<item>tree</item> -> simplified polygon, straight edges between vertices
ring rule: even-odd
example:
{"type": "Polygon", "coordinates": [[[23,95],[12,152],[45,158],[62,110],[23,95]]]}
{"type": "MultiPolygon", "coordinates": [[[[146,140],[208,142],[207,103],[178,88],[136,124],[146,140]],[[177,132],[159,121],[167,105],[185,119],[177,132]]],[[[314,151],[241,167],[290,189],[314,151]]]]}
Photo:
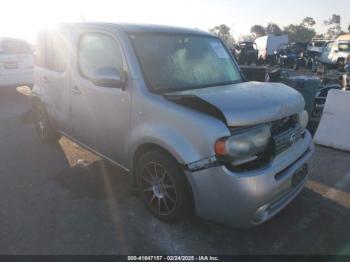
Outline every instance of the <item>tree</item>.
{"type": "Polygon", "coordinates": [[[306,27],[303,22],[300,24],[291,24],[287,26],[284,28],[284,32],[288,34],[290,42],[302,42],[304,43],[309,42],[316,36],[316,32],[314,29],[306,27]]]}
{"type": "Polygon", "coordinates": [[[350,34],[350,23],[348,27],[348,31],[350,34]]]}
{"type": "Polygon", "coordinates": [[[329,19],[324,21],[324,25],[328,26],[327,37],[331,38],[335,38],[336,37],[342,32],[341,25],[341,16],[339,15],[333,14],[332,18],[329,19]]]}
{"type": "Polygon", "coordinates": [[[305,27],[313,27],[316,23],[316,21],[311,17],[305,17],[302,22],[302,25],[305,27]]]}
{"type": "Polygon", "coordinates": [[[282,30],[281,29],[277,24],[273,23],[269,23],[266,28],[266,33],[269,34],[273,34],[278,35],[282,34],[282,30]]]}
{"type": "Polygon", "coordinates": [[[256,38],[266,35],[266,33],[265,28],[261,25],[255,25],[251,27],[251,32],[254,36],[256,38]]]}
{"type": "Polygon", "coordinates": [[[291,24],[285,27],[284,28],[284,32],[288,34],[290,42],[304,42],[302,43],[310,42],[316,35],[316,31],[311,27],[316,24],[315,20],[311,17],[305,17],[300,24],[291,24]]]}
{"type": "Polygon", "coordinates": [[[209,29],[210,32],[221,38],[224,43],[229,47],[233,47],[233,45],[235,42],[234,38],[233,37],[230,32],[232,30],[227,25],[223,24],[220,25],[215,27],[211,29],[209,29]]]}
{"type": "Polygon", "coordinates": [[[239,41],[244,41],[253,42],[255,39],[256,38],[252,35],[242,35],[244,36],[240,36],[239,41]]]}

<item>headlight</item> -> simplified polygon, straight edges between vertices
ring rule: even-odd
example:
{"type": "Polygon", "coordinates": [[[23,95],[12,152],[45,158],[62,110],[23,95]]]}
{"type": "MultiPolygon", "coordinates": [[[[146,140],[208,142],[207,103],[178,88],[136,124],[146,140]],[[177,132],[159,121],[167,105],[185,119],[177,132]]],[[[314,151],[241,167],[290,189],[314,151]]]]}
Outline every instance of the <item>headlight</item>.
{"type": "Polygon", "coordinates": [[[260,126],[246,130],[242,130],[242,131],[229,137],[219,139],[215,145],[215,151],[218,156],[224,156],[229,157],[235,159],[240,159],[256,155],[260,153],[264,152],[269,142],[271,135],[270,127],[268,125],[260,126]]]}
{"type": "Polygon", "coordinates": [[[301,126],[305,129],[306,129],[308,122],[309,118],[308,113],[305,109],[303,112],[298,114],[298,121],[301,126]]]}

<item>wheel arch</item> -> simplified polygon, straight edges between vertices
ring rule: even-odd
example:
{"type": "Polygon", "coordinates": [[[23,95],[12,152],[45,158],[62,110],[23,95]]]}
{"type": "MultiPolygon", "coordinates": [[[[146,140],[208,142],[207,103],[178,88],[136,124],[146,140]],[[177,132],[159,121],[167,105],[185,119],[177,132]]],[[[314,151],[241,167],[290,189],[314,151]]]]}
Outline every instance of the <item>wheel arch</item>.
{"type": "Polygon", "coordinates": [[[179,160],[178,156],[174,156],[174,154],[170,152],[171,151],[165,148],[165,147],[153,142],[146,142],[144,143],[139,145],[134,152],[132,156],[132,161],[131,172],[133,175],[133,182],[135,186],[136,184],[136,174],[134,174],[134,173],[136,169],[137,162],[142,155],[153,150],[163,152],[168,155],[180,166],[182,165],[179,160]]]}
{"type": "MultiPolygon", "coordinates": [[[[133,185],[136,189],[137,185],[137,176],[135,173],[137,162],[140,157],[144,154],[153,150],[156,151],[162,152],[170,157],[178,164],[180,169],[183,169],[183,164],[181,164],[171,152],[162,146],[155,143],[150,142],[139,145],[134,154],[132,160],[132,168],[131,173],[132,175],[133,185]]],[[[191,184],[185,173],[181,174],[183,175],[187,183],[190,193],[190,199],[193,210],[194,210],[195,206],[194,195],[191,184]]]]}

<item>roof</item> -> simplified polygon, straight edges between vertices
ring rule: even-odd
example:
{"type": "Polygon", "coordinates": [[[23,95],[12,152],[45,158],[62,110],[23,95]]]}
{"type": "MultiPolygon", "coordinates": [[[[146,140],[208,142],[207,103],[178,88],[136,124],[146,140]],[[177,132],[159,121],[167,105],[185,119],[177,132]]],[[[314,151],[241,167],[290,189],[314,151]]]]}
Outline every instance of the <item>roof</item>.
{"type": "Polygon", "coordinates": [[[344,35],[340,35],[337,39],[339,41],[350,41],[350,34],[342,34],[344,35]]]}
{"type": "Polygon", "coordinates": [[[19,38],[7,37],[0,37],[0,42],[5,41],[18,41],[25,42],[25,40],[19,38]]]}
{"type": "Polygon", "coordinates": [[[123,30],[128,33],[148,32],[149,33],[167,33],[190,34],[195,34],[200,35],[213,36],[210,33],[193,28],[194,29],[179,27],[162,25],[142,24],[117,23],[113,23],[95,22],[91,23],[90,21],[85,23],[77,23],[65,24],[61,24],[61,26],[66,27],[75,27],[75,28],[79,27],[83,28],[92,27],[96,28],[107,27],[115,27],[123,30]]]}

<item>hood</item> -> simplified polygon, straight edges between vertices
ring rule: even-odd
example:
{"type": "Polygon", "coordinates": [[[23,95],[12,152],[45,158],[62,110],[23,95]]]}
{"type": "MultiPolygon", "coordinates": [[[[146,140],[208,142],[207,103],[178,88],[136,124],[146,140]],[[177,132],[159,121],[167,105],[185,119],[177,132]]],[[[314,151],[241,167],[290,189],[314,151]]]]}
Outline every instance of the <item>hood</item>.
{"type": "Polygon", "coordinates": [[[345,58],[345,59],[350,55],[350,51],[339,51],[338,53],[338,57],[345,58]]]}
{"type": "MultiPolygon", "coordinates": [[[[209,107],[220,112],[228,126],[248,126],[276,120],[298,113],[304,109],[305,103],[301,94],[297,91],[283,84],[278,83],[244,82],[244,83],[190,90],[174,92],[165,94],[169,99],[181,103],[181,98],[187,101],[185,105],[206,112],[210,111],[209,107]],[[204,102],[199,106],[193,106],[199,104],[198,100],[204,102]],[[204,105],[208,105],[206,109],[204,105]]],[[[217,113],[212,114],[217,116],[217,113]]]]}

